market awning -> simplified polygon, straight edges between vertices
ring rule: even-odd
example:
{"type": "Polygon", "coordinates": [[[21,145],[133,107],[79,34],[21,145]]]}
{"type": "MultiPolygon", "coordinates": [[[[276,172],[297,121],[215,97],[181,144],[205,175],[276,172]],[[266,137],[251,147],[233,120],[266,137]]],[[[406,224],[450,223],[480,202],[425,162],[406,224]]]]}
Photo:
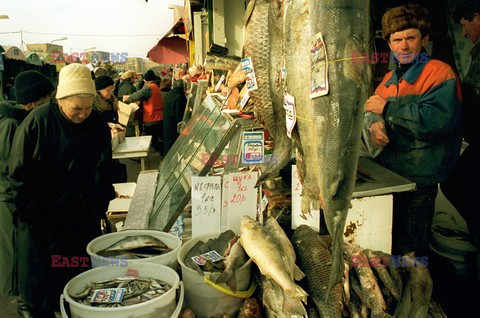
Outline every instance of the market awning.
{"type": "Polygon", "coordinates": [[[187,47],[187,41],[179,36],[173,36],[171,37],[164,37],[148,52],[147,57],[152,61],[161,64],[179,64],[188,63],[189,59],[189,55],[187,47]]]}
{"type": "Polygon", "coordinates": [[[26,62],[29,64],[40,66],[42,66],[42,62],[39,56],[36,52],[28,52],[30,53],[26,53],[26,62]]]}
{"type": "Polygon", "coordinates": [[[55,65],[54,64],[56,63],[53,60],[52,54],[50,53],[38,53],[37,51],[37,54],[42,62],[45,64],[55,65]]]}
{"type": "Polygon", "coordinates": [[[22,61],[26,61],[26,58],[21,49],[15,46],[4,46],[5,51],[4,55],[6,60],[7,59],[18,60],[22,61]]]}

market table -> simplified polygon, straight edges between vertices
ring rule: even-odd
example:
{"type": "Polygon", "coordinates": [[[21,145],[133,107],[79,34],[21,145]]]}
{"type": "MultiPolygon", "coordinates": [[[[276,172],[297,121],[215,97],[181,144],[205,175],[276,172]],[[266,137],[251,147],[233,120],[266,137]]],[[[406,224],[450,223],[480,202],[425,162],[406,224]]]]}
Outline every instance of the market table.
{"type": "Polygon", "coordinates": [[[146,136],[130,137],[126,137],[124,142],[118,144],[113,151],[112,156],[113,160],[114,159],[135,158],[139,158],[141,162],[141,169],[142,171],[146,170],[146,159],[148,159],[148,154],[152,136],[148,135],[146,136]]]}

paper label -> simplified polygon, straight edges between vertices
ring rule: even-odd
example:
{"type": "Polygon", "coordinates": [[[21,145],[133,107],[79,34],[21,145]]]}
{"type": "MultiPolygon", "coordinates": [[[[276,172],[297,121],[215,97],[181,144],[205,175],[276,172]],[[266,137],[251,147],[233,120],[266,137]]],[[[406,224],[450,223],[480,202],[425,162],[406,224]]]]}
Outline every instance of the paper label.
{"type": "Polygon", "coordinates": [[[325,44],[322,37],[322,33],[317,33],[314,38],[312,42],[312,47],[310,51],[311,67],[311,81],[310,98],[314,98],[328,94],[329,89],[328,80],[328,75],[327,58],[325,44]]]}
{"type": "Polygon", "coordinates": [[[252,171],[254,172],[248,172],[232,173],[228,174],[227,179],[229,183],[228,190],[228,198],[227,202],[228,208],[228,224],[227,228],[238,234],[240,233],[240,228],[241,220],[244,215],[247,215],[255,219],[257,211],[257,190],[255,187],[258,176],[258,172],[252,171]]]}
{"type": "Polygon", "coordinates": [[[264,156],[264,131],[258,132],[243,132],[242,149],[242,164],[259,164],[263,163],[264,156]]]}
{"type": "Polygon", "coordinates": [[[296,229],[300,225],[304,224],[309,226],[313,229],[318,232],[320,229],[320,210],[311,210],[310,214],[303,215],[301,211],[301,203],[302,185],[299,178],[296,165],[292,165],[292,196],[291,200],[292,204],[292,229],[296,229]]]}
{"type": "Polygon", "coordinates": [[[248,91],[254,90],[258,89],[252,61],[250,57],[241,60],[242,69],[245,75],[245,78],[248,91]]]}
{"type": "Polygon", "coordinates": [[[290,139],[291,138],[291,134],[296,123],[296,116],[295,101],[293,96],[285,92],[284,97],[284,107],[286,115],[286,125],[287,135],[290,139]]]}
{"type": "Polygon", "coordinates": [[[91,303],[120,303],[123,299],[124,294],[125,292],[125,288],[110,288],[106,289],[103,289],[95,290],[91,300],[91,303]]]}
{"type": "Polygon", "coordinates": [[[192,260],[199,265],[205,265],[205,264],[208,260],[212,262],[216,262],[219,261],[224,260],[224,257],[214,250],[205,253],[198,256],[191,257],[192,260]]]}
{"type": "Polygon", "coordinates": [[[208,176],[202,177],[196,176],[192,176],[192,238],[196,237],[203,234],[220,231],[221,203],[221,176],[208,176]]]}

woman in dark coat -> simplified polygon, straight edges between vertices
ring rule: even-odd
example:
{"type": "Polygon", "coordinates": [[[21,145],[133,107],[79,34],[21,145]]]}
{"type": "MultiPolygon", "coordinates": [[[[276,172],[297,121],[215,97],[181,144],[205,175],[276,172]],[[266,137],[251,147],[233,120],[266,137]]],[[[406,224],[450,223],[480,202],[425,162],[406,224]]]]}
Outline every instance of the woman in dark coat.
{"type": "Polygon", "coordinates": [[[176,80],[173,84],[173,89],[166,96],[164,102],[164,155],[166,155],[172,146],[179,135],[177,131],[177,125],[183,118],[187,101],[184,90],[184,85],[183,80],[176,80]]]}

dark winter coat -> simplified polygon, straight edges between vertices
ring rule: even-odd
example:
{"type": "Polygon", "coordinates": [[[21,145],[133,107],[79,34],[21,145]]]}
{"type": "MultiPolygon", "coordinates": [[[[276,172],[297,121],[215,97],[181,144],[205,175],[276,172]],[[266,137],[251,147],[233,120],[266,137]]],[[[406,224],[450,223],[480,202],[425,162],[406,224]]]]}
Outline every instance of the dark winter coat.
{"type": "Polygon", "coordinates": [[[164,154],[166,154],[173,144],[179,135],[177,131],[177,125],[183,118],[187,101],[183,88],[184,87],[178,87],[171,90],[165,97],[163,113],[164,115],[163,123],[164,127],[164,154]]]}

